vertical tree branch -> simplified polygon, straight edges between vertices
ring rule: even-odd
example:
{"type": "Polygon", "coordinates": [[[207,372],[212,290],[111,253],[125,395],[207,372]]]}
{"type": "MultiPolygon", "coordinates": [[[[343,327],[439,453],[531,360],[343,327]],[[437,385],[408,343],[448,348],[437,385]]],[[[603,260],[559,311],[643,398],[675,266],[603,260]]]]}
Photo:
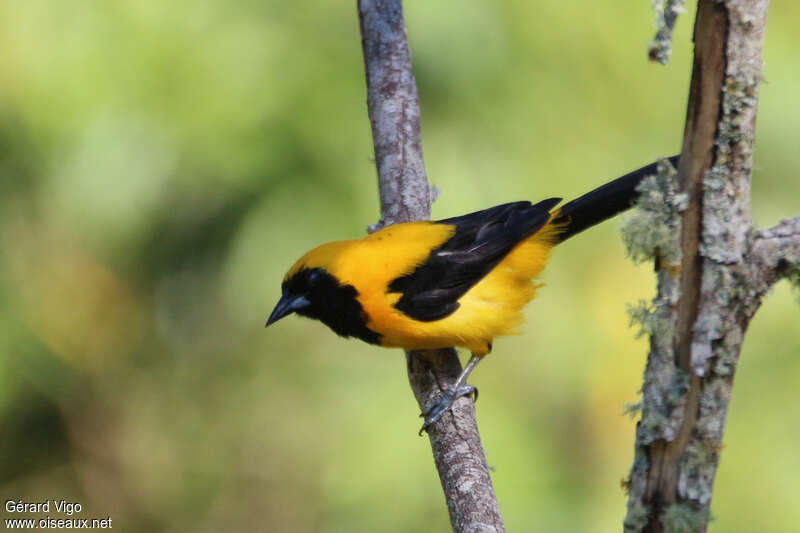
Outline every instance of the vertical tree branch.
{"type": "MultiPolygon", "coordinates": [[[[381,221],[370,230],[394,223],[428,219],[430,214],[431,192],[425,173],[421,147],[419,102],[412,70],[400,0],[359,0],[358,6],[367,84],[367,104],[372,129],[380,192],[381,221]]],[[[453,528],[457,532],[504,532],[502,518],[492,485],[477,427],[474,406],[469,398],[459,398],[451,411],[429,429],[428,434],[447,503],[453,528]]],[[[421,408],[444,389],[454,384],[462,368],[454,349],[407,352],[408,373],[412,389],[421,408]]]]}
{"type": "Polygon", "coordinates": [[[420,113],[417,89],[412,71],[401,1],[374,0],[358,2],[367,87],[367,106],[372,129],[375,157],[378,173],[381,213],[381,220],[372,230],[395,223],[430,219],[431,194],[424,167],[420,130],[420,113]]]}
{"type": "Polygon", "coordinates": [[[710,515],[710,502],[735,369],[747,325],[760,304],[764,291],[753,285],[753,270],[758,268],[759,258],[749,253],[752,248],[749,196],[756,109],[767,0],[699,0],[695,29],[695,55],[683,148],[678,171],[678,183],[689,202],[677,221],[681,228],[680,246],[667,261],[662,250],[656,250],[659,291],[643,327],[651,333],[651,348],[643,388],[643,415],[637,426],[636,456],[630,478],[630,493],[625,528],[627,532],[705,531],[710,515]]]}
{"type": "MultiPolygon", "coordinates": [[[[713,143],[719,112],[724,70],[724,44],[727,31],[727,18],[721,6],[709,1],[699,4],[695,30],[695,55],[684,139],[678,171],[680,190],[688,198],[688,205],[681,217],[681,260],[677,288],[680,299],[674,307],[676,329],[672,356],[682,376],[689,376],[689,386],[683,420],[674,439],[670,440],[658,439],[650,452],[651,467],[645,499],[651,505],[659,507],[673,503],[677,481],[678,463],[687,443],[699,400],[699,378],[690,373],[690,359],[691,331],[697,315],[697,304],[700,292],[700,257],[698,253],[702,204],[702,176],[711,163],[713,143]]],[[[674,271],[660,273],[661,277],[668,276],[672,282],[674,271]]],[[[662,287],[669,280],[661,280],[662,287]]]]}

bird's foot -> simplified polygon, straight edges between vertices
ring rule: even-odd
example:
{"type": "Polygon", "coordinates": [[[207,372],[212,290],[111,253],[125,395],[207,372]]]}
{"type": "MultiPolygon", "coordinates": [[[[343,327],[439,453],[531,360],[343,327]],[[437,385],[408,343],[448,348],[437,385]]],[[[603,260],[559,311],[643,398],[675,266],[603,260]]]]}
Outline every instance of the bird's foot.
{"type": "Polygon", "coordinates": [[[450,409],[457,398],[464,396],[473,396],[473,401],[477,401],[478,395],[478,389],[471,385],[464,385],[445,390],[432,401],[428,404],[420,415],[425,420],[423,425],[419,432],[420,435],[436,422],[450,409]]]}

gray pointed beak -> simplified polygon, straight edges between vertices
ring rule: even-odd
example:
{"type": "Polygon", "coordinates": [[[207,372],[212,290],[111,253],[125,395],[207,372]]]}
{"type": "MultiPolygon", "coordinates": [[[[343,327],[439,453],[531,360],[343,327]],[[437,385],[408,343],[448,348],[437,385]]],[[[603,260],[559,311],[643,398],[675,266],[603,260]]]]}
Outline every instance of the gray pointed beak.
{"type": "Polygon", "coordinates": [[[311,302],[303,296],[297,296],[286,293],[284,293],[267,320],[265,327],[266,327],[297,310],[309,306],[311,302]]]}

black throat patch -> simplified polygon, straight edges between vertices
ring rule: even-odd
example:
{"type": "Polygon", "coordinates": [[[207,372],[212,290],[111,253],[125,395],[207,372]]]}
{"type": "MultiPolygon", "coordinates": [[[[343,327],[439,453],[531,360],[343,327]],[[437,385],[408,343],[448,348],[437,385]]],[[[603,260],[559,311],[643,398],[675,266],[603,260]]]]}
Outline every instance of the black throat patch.
{"type": "Polygon", "coordinates": [[[357,299],[358,291],[351,285],[343,285],[333,276],[320,267],[313,269],[302,269],[287,281],[287,287],[293,294],[305,294],[311,303],[308,307],[296,310],[296,314],[319,320],[328,326],[337,334],[344,337],[355,337],[371,344],[380,344],[380,335],[367,327],[368,316],[357,299]]]}

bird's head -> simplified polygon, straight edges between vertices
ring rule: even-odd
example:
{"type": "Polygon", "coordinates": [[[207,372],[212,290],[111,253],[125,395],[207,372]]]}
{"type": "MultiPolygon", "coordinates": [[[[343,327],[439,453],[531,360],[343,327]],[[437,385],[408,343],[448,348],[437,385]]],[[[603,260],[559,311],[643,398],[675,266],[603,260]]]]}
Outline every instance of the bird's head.
{"type": "Polygon", "coordinates": [[[320,269],[303,269],[284,281],[281,287],[282,291],[282,295],[266,322],[266,327],[280,319],[294,312],[300,313],[304,310],[308,310],[312,305],[312,294],[321,274],[320,269]]]}
{"type": "Polygon", "coordinates": [[[335,303],[337,288],[342,287],[333,273],[345,242],[335,242],[322,245],[308,252],[295,263],[286,274],[281,286],[282,294],[280,299],[267,320],[266,327],[289,314],[295,313],[312,318],[320,319],[329,312],[328,308],[335,303]]]}
{"type": "Polygon", "coordinates": [[[282,284],[282,296],[266,322],[267,326],[288,315],[294,313],[321,321],[338,334],[345,337],[356,337],[373,344],[378,344],[381,336],[367,327],[368,318],[358,298],[359,294],[356,288],[342,279],[342,262],[353,261],[353,256],[347,252],[352,251],[353,241],[338,241],[320,246],[307,253],[287,272],[282,284]]]}

